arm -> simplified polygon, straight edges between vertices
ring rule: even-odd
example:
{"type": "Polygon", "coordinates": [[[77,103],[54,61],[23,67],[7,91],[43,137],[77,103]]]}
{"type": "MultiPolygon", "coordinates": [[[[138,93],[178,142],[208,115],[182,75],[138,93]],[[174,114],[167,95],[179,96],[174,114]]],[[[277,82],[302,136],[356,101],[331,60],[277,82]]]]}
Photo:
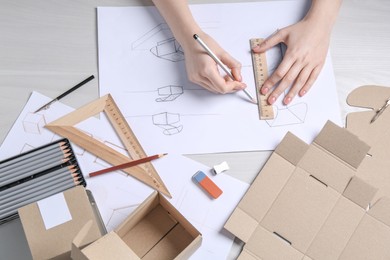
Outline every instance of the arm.
{"type": "Polygon", "coordinates": [[[175,37],[182,47],[184,51],[187,72],[189,80],[215,93],[228,93],[240,90],[247,86],[241,82],[241,64],[233,58],[224,50],[212,38],[202,31],[194,19],[188,6],[186,0],[153,0],[155,5],[166,21],[175,37]],[[194,39],[193,36],[196,32],[220,59],[225,64],[231,69],[232,73],[236,80],[232,81],[227,77],[225,78],[220,75],[217,65],[212,59],[194,39]]]}
{"type": "Polygon", "coordinates": [[[287,49],[284,58],[272,75],[266,80],[261,89],[261,93],[265,94],[271,91],[272,87],[279,82],[279,85],[270,94],[268,101],[272,105],[276,100],[288,87],[292,86],[282,102],[288,105],[296,95],[302,96],[306,94],[317,78],[324,64],[329,46],[331,31],[335,22],[341,4],[341,0],[313,0],[310,9],[306,15],[301,21],[297,23],[279,30],[267,39],[259,46],[253,48],[253,52],[264,52],[279,43],[286,43],[287,49]]]}

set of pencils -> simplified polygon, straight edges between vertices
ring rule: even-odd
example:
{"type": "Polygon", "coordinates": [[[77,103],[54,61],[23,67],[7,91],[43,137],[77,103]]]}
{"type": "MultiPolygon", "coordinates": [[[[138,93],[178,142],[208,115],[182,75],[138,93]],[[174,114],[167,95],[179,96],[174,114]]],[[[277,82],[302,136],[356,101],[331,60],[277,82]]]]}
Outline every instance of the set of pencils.
{"type": "Polygon", "coordinates": [[[9,220],[17,217],[17,210],[19,208],[70,188],[80,185],[86,186],[85,181],[70,144],[67,139],[63,139],[54,142],[0,162],[0,224],[9,220]]]}

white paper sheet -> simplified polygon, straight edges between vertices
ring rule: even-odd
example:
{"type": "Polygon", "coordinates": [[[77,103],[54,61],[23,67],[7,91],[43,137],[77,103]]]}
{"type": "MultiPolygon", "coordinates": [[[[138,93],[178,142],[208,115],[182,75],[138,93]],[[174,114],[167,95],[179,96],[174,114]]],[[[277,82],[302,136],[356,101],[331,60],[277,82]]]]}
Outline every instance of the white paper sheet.
{"type": "MultiPolygon", "coordinates": [[[[235,94],[223,95],[215,95],[187,81],[184,60],[184,56],[180,46],[175,41],[167,25],[154,7],[100,7],[98,11],[99,61],[99,82],[101,95],[111,92],[142,143],[151,151],[163,151],[181,153],[207,153],[274,149],[286,132],[290,131],[308,143],[314,138],[327,120],[331,120],[337,124],[341,124],[338,100],[331,61],[329,55],[320,76],[308,94],[302,98],[296,97],[290,105],[286,106],[281,104],[282,97],[275,106],[276,120],[259,121],[257,106],[247,101],[245,94],[241,91],[235,94]]],[[[250,38],[266,37],[277,29],[291,24],[301,19],[307,9],[306,1],[275,1],[271,2],[193,5],[191,9],[195,18],[203,29],[213,37],[243,65],[242,72],[244,81],[248,86],[247,90],[255,96],[255,89],[249,42],[250,38]]],[[[280,48],[276,47],[267,53],[268,65],[272,71],[281,59],[280,48]]]]}
{"type": "MultiPolygon", "coordinates": [[[[222,229],[225,222],[246,191],[249,185],[227,175],[212,176],[210,168],[177,154],[172,153],[153,162],[157,171],[168,188],[172,196],[171,202],[203,235],[202,247],[193,255],[192,259],[202,259],[206,257],[216,259],[226,259],[232,245],[234,237],[222,229]],[[191,179],[192,175],[199,170],[204,171],[223,190],[223,194],[216,200],[210,199],[191,179]]],[[[107,163],[78,147],[73,145],[73,149],[86,180],[88,189],[92,191],[106,227],[110,231],[117,227],[153,190],[149,187],[119,171],[105,174],[100,176],[91,178],[87,177],[88,173],[108,167],[107,163]]],[[[33,92],[28,102],[19,116],[0,148],[0,160],[56,140],[60,138],[44,128],[46,124],[74,110],[58,102],[52,105],[50,109],[35,114],[31,113],[50,99],[38,93],[33,92]]],[[[88,133],[96,139],[112,147],[116,147],[117,151],[123,151],[121,143],[114,131],[105,117],[101,114],[101,120],[93,117],[77,125],[78,128],[88,133]]],[[[146,153],[151,155],[151,152],[145,149],[146,153]]]]}
{"type": "Polygon", "coordinates": [[[73,220],[63,193],[59,193],[39,201],[38,200],[37,204],[41,214],[46,230],[55,227],[71,220],[73,220]]]}

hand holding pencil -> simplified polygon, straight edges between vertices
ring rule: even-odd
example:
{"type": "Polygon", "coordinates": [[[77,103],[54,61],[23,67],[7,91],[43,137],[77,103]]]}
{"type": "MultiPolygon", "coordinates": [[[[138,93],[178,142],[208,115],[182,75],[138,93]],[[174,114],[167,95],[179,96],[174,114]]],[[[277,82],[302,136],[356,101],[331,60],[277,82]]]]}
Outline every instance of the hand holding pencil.
{"type": "Polygon", "coordinates": [[[202,39],[218,58],[227,68],[233,77],[233,79],[227,75],[223,77],[219,70],[220,65],[216,64],[216,63],[209,54],[205,52],[204,48],[197,42],[193,39],[190,39],[191,43],[184,48],[186,66],[188,77],[190,81],[197,84],[214,93],[224,94],[231,93],[242,90],[246,88],[246,84],[242,82],[241,69],[241,64],[222,48],[210,37],[202,32],[202,39]]]}

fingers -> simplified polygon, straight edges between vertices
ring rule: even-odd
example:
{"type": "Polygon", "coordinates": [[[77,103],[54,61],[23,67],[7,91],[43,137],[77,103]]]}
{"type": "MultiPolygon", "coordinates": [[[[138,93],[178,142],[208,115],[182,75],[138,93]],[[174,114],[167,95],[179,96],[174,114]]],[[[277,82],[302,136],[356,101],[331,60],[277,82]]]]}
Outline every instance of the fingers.
{"type": "Polygon", "coordinates": [[[268,37],[259,45],[252,47],[252,51],[256,53],[264,52],[276,45],[280,43],[284,42],[284,38],[285,38],[284,34],[284,30],[283,29],[281,30],[277,30],[272,34],[268,37]]]}
{"type": "Polygon", "coordinates": [[[267,100],[269,104],[273,104],[284,91],[290,87],[289,91],[285,96],[283,100],[283,104],[288,105],[294,98],[297,94],[301,97],[305,95],[310,89],[319,75],[321,70],[321,66],[317,66],[313,69],[307,66],[300,70],[300,66],[295,64],[288,72],[285,77],[281,80],[279,84],[272,92],[269,96],[267,100]]]}
{"type": "Polygon", "coordinates": [[[230,69],[233,76],[235,80],[240,82],[242,81],[241,70],[241,63],[235,59],[226,52],[221,56],[221,61],[230,69]]]}
{"type": "Polygon", "coordinates": [[[226,76],[225,78],[221,76],[217,68],[215,67],[207,70],[202,71],[195,77],[190,77],[190,81],[199,85],[200,85],[211,92],[215,93],[224,94],[235,92],[241,90],[246,87],[246,84],[238,81],[233,81],[230,77],[226,76]]]}
{"type": "Polygon", "coordinates": [[[206,89],[214,93],[218,93],[222,94],[231,93],[245,88],[246,84],[241,82],[242,78],[241,73],[241,65],[238,61],[231,57],[228,53],[224,52],[221,56],[221,61],[226,65],[228,70],[230,70],[232,75],[235,80],[232,79],[227,75],[224,77],[220,74],[218,65],[209,56],[204,56],[204,63],[197,69],[196,73],[189,73],[188,76],[189,80],[192,82],[200,85],[206,89]]]}

